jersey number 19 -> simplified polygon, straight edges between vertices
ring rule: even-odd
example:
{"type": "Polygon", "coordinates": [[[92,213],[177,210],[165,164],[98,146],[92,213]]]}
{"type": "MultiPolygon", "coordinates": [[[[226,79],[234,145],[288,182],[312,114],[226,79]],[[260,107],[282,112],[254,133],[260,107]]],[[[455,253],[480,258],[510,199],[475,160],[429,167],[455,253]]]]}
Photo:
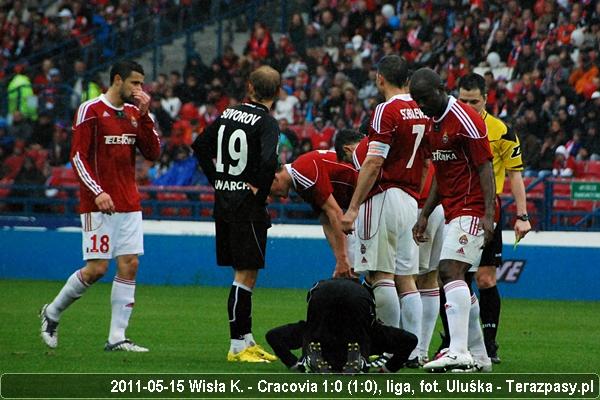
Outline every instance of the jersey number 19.
{"type": "Polygon", "coordinates": [[[228,167],[227,174],[234,176],[239,176],[244,170],[247,164],[248,145],[245,131],[241,129],[236,129],[229,138],[227,148],[223,150],[223,137],[225,129],[225,125],[221,125],[218,132],[217,158],[215,167],[217,172],[222,173],[225,171],[225,166],[223,163],[222,153],[226,150],[232,162],[228,167]]]}

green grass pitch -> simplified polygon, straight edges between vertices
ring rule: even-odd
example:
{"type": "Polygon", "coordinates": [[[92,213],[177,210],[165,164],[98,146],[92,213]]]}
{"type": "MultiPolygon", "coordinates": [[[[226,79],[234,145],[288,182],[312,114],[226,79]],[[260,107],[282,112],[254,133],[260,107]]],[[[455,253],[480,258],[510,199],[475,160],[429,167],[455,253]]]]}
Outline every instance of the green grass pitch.
{"type": "MultiPolygon", "coordinates": [[[[40,339],[38,311],[42,304],[51,300],[62,286],[61,282],[1,280],[0,288],[0,373],[9,372],[163,372],[167,373],[236,372],[286,372],[282,363],[252,364],[228,363],[225,359],[229,341],[226,308],[228,288],[157,286],[139,286],[136,295],[136,306],[127,336],[152,350],[147,354],[109,353],[102,351],[108,332],[110,313],[110,284],[96,284],[63,315],[59,331],[59,348],[52,350],[45,347],[40,339]]],[[[502,363],[494,368],[496,372],[600,372],[600,302],[576,302],[504,300],[499,338],[502,363]]],[[[266,289],[258,287],[253,297],[254,334],[259,342],[267,347],[264,335],[270,327],[304,318],[305,312],[305,291],[266,289]]],[[[436,332],[432,346],[437,348],[438,338],[436,332]]]]}

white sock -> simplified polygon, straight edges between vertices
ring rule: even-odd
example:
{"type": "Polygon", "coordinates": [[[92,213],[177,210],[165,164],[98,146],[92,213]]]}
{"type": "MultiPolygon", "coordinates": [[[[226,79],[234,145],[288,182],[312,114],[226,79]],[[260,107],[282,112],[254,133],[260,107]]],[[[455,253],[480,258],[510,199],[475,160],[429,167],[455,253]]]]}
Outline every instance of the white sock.
{"type": "MultiPolygon", "coordinates": [[[[402,329],[414,334],[419,339],[421,335],[422,315],[423,312],[421,298],[418,291],[404,292],[400,296],[401,318],[402,329]]],[[[419,347],[417,345],[408,358],[412,360],[419,355],[419,347]]]]}
{"type": "Polygon", "coordinates": [[[423,311],[422,318],[421,336],[419,338],[419,343],[418,347],[420,351],[420,355],[423,356],[428,357],[428,351],[439,312],[440,297],[439,294],[439,288],[434,289],[424,289],[420,290],[423,311]]]}
{"type": "Polygon", "coordinates": [[[128,326],[129,321],[133,308],[135,300],[135,293],[136,283],[132,280],[126,280],[115,276],[112,287],[111,296],[111,303],[112,309],[110,329],[108,341],[112,344],[125,340],[125,331],[128,326]]]}
{"type": "Polygon", "coordinates": [[[80,298],[90,285],[84,281],[80,270],[76,270],[67,280],[65,284],[56,297],[48,306],[46,309],[46,313],[47,317],[54,321],[58,322],[63,311],[67,309],[74,301],[80,298]]]}
{"type": "Polygon", "coordinates": [[[445,306],[450,334],[450,343],[449,350],[454,353],[459,353],[466,354],[468,350],[467,342],[468,338],[469,316],[470,308],[470,293],[466,282],[462,280],[457,280],[447,283],[444,287],[447,301],[445,306]]]}
{"type": "Polygon", "coordinates": [[[485,347],[484,339],[480,322],[480,306],[477,297],[473,294],[471,297],[471,304],[469,316],[468,341],[468,348],[472,355],[477,358],[483,358],[487,357],[487,351],[485,347]]]}
{"type": "Polygon", "coordinates": [[[249,347],[246,342],[245,339],[229,339],[231,340],[230,345],[230,349],[229,351],[234,354],[236,354],[242,351],[248,347],[249,347]]]}
{"type": "Polygon", "coordinates": [[[400,304],[396,290],[394,280],[390,279],[384,279],[378,281],[372,286],[375,299],[376,309],[376,317],[385,325],[396,327],[398,327],[400,318],[400,304]]]}
{"type": "Polygon", "coordinates": [[[248,347],[256,345],[256,341],[254,340],[253,335],[252,333],[248,333],[244,335],[244,340],[246,344],[246,347],[248,347]]]}

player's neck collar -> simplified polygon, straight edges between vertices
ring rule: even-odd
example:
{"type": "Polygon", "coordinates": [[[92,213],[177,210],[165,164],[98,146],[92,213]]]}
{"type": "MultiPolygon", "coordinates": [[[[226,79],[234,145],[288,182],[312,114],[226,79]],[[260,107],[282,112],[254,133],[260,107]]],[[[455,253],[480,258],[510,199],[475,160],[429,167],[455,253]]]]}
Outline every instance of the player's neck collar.
{"type": "Polygon", "coordinates": [[[292,172],[292,165],[289,163],[288,163],[283,166],[285,167],[287,171],[290,176],[292,184],[294,188],[295,190],[296,188],[296,184],[293,173],[292,172]]]}
{"type": "Polygon", "coordinates": [[[100,95],[100,99],[104,104],[113,109],[116,110],[122,111],[124,108],[124,106],[118,107],[114,106],[107,98],[105,94],[104,93],[100,95]]]}
{"type": "Polygon", "coordinates": [[[445,110],[443,114],[438,118],[433,118],[433,122],[437,122],[435,123],[442,121],[445,116],[447,115],[451,108],[456,102],[457,100],[454,96],[450,95],[448,97],[448,102],[445,110]]]}
{"type": "Polygon", "coordinates": [[[244,104],[262,109],[267,112],[271,111],[269,109],[269,108],[264,105],[264,104],[250,100],[245,103],[244,104]]]}

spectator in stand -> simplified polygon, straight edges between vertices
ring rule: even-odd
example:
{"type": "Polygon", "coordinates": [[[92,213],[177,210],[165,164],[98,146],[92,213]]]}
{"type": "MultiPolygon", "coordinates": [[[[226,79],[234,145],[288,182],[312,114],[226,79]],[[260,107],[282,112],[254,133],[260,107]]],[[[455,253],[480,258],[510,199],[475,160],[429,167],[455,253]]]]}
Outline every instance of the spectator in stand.
{"type": "Polygon", "coordinates": [[[249,56],[255,60],[259,60],[263,61],[269,59],[273,54],[275,50],[275,47],[270,33],[262,22],[256,22],[252,34],[246,46],[244,54],[249,56]]]}
{"type": "Polygon", "coordinates": [[[153,180],[153,185],[170,186],[186,186],[195,185],[201,179],[199,175],[197,159],[191,153],[189,146],[179,146],[175,148],[174,153],[173,162],[167,171],[159,177],[153,180]]]}
{"type": "Polygon", "coordinates": [[[175,96],[172,91],[174,91],[172,87],[168,86],[165,90],[164,98],[161,99],[161,104],[162,108],[166,111],[173,120],[178,117],[182,104],[180,98],[175,96]]]}
{"type": "Polygon", "coordinates": [[[48,161],[51,166],[62,166],[68,163],[70,158],[70,147],[69,136],[67,132],[67,127],[62,123],[58,122],[54,124],[52,132],[52,139],[50,143],[46,148],[48,149],[48,161]]]}
{"type": "Polygon", "coordinates": [[[162,136],[169,137],[171,133],[171,129],[173,122],[173,120],[170,115],[162,106],[162,99],[160,95],[154,94],[151,99],[149,110],[162,135],[162,136]]]}
{"type": "Polygon", "coordinates": [[[552,175],[556,177],[573,177],[575,173],[575,162],[573,158],[569,156],[567,149],[563,145],[556,147],[555,154],[555,158],[553,164],[552,175]]]}
{"type": "Polygon", "coordinates": [[[325,125],[322,118],[318,117],[314,119],[314,129],[310,137],[311,145],[311,150],[327,150],[331,149],[332,145],[332,140],[335,132],[335,128],[330,125],[325,125]]]}
{"type": "Polygon", "coordinates": [[[305,26],[304,21],[300,13],[294,13],[290,19],[290,23],[288,28],[288,32],[291,42],[295,49],[300,55],[304,56],[306,52],[306,30],[305,26]]]}
{"type": "Polygon", "coordinates": [[[52,139],[52,134],[54,126],[54,119],[52,113],[46,111],[40,114],[37,120],[33,126],[32,134],[29,139],[28,144],[39,144],[41,147],[46,148],[48,147],[52,139]]]}
{"type": "Polygon", "coordinates": [[[324,43],[329,43],[333,45],[333,46],[337,46],[339,43],[342,30],[341,26],[337,23],[334,17],[332,10],[327,9],[322,12],[321,17],[321,37],[324,43]]]}
{"type": "Polygon", "coordinates": [[[183,104],[191,102],[198,106],[206,101],[206,91],[204,87],[200,85],[198,79],[195,75],[191,74],[186,77],[184,86],[181,90],[181,92],[178,96],[183,104]]]}
{"type": "Polygon", "coordinates": [[[299,102],[298,98],[292,95],[290,95],[281,87],[274,109],[274,117],[278,120],[284,118],[288,121],[289,124],[294,124],[294,119],[295,111],[298,106],[299,102]]]}
{"type": "MultiPolygon", "coordinates": [[[[36,186],[43,185],[47,178],[36,166],[33,158],[26,156],[24,159],[22,166],[17,175],[15,176],[13,184],[16,185],[26,185],[23,187],[17,187],[11,190],[9,197],[20,198],[45,198],[45,192],[43,188],[32,188],[31,185],[36,186]]],[[[25,211],[24,203],[12,203],[11,211],[20,212],[25,211]]],[[[39,212],[44,210],[45,206],[36,205],[33,210],[39,212]]]]}

